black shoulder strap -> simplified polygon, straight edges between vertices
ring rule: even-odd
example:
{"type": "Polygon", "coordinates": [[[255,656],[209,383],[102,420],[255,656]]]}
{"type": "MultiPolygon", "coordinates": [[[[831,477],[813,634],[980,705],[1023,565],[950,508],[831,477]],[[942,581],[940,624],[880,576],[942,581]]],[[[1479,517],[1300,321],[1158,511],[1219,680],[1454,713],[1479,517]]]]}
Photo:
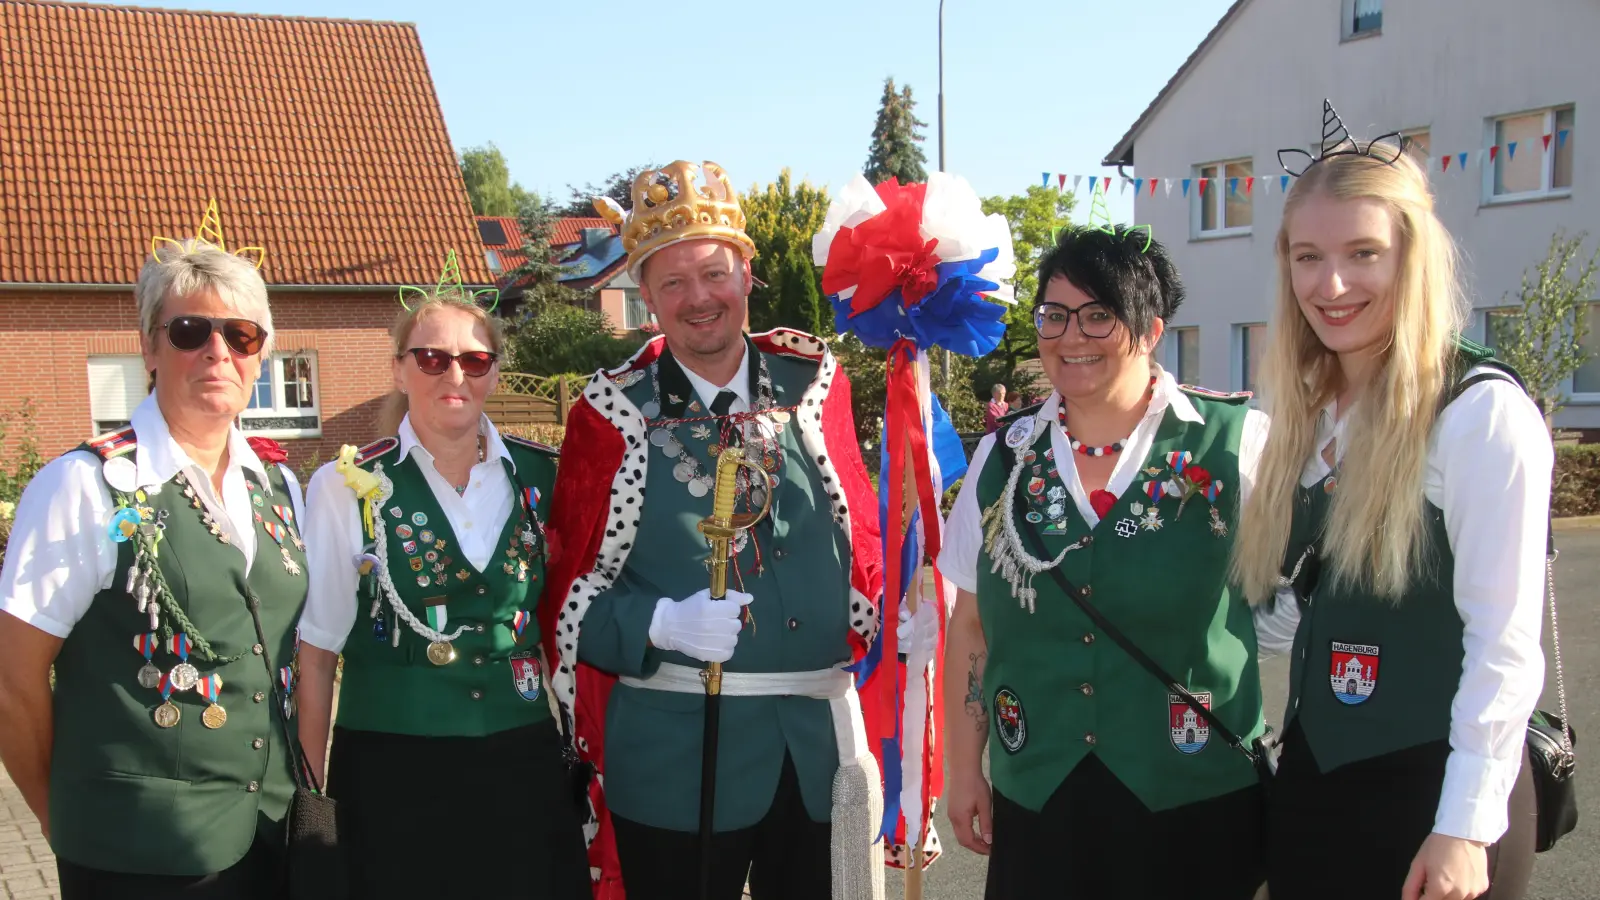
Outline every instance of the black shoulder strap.
{"type": "MultiPolygon", "coordinates": [[[[1088,592],[1077,587],[1067,580],[1057,566],[1047,570],[1058,586],[1098,628],[1114,641],[1138,664],[1166,686],[1171,693],[1180,697],[1184,703],[1222,737],[1229,746],[1243,754],[1254,765],[1259,765],[1260,761],[1256,753],[1234,732],[1212,714],[1210,710],[1172,676],[1127,637],[1087,600],[1088,592]]],[[[1034,553],[1045,559],[1050,558],[1035,527],[1022,514],[1022,494],[1017,492],[1017,508],[1008,512],[1023,519],[1022,529],[1028,536],[1034,553]]],[[[1008,469],[1014,464],[1015,452],[1007,445],[1001,444],[1001,459],[1008,469]]]]}

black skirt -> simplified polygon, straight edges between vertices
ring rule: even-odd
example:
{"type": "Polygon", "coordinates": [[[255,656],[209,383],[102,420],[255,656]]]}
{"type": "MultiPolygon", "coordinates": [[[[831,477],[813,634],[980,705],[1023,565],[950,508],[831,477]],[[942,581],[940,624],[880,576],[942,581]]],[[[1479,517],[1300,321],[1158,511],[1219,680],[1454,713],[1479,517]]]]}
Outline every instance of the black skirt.
{"type": "MultiPolygon", "coordinates": [[[[1299,724],[1293,722],[1285,735],[1269,811],[1269,894],[1290,900],[1348,900],[1352,897],[1398,897],[1417,851],[1432,831],[1450,749],[1448,741],[1436,741],[1341,766],[1326,773],[1320,772],[1299,724]]],[[[1535,812],[1530,767],[1525,760],[1509,799],[1509,830],[1487,851],[1491,888],[1479,900],[1519,900],[1525,893],[1533,865],[1535,812]]]]}
{"type": "Polygon", "coordinates": [[[1145,900],[1170,896],[1187,900],[1251,900],[1264,878],[1262,823],[1264,808],[1259,785],[1171,809],[1152,812],[1093,754],[1078,764],[1037,813],[993,793],[993,836],[985,895],[986,900],[1032,900],[1043,897],[1094,900],[1145,900]]]}
{"type": "Polygon", "coordinates": [[[335,728],[328,772],[328,794],[338,801],[339,841],[349,869],[352,897],[475,897],[589,900],[591,888],[584,840],[564,774],[560,737],[552,721],[481,737],[421,737],[335,728]]]}

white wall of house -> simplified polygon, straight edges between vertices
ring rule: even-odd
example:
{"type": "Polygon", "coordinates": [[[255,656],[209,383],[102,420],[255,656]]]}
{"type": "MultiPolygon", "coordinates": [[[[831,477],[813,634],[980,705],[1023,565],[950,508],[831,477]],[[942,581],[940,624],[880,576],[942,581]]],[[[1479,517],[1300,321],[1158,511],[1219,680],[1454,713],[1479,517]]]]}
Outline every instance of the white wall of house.
{"type": "MultiPolygon", "coordinates": [[[[1128,173],[1144,177],[1199,177],[1202,164],[1247,159],[1257,179],[1272,178],[1270,192],[1235,201],[1235,211],[1249,210],[1249,226],[1202,233],[1198,197],[1145,193],[1135,202],[1135,222],[1149,223],[1174,256],[1188,289],[1188,300],[1170,325],[1198,328],[1198,357],[1184,367],[1210,387],[1244,388],[1246,364],[1244,326],[1268,321],[1276,280],[1273,247],[1282,213],[1278,148],[1314,146],[1319,141],[1322,99],[1331,98],[1353,135],[1364,140],[1391,131],[1424,131],[1432,154],[1428,160],[1440,216],[1466,253],[1468,284],[1475,310],[1471,336],[1484,337],[1484,310],[1505,305],[1526,270],[1543,258],[1555,230],[1589,231],[1591,253],[1600,237],[1600,80],[1595,64],[1600,38],[1600,5],[1590,0],[1361,0],[1382,5],[1381,32],[1350,39],[1351,0],[1248,0],[1182,77],[1134,139],[1136,168],[1128,173]],[[1497,118],[1557,107],[1569,109],[1559,126],[1571,129],[1560,152],[1569,187],[1505,201],[1493,197],[1493,166],[1479,156],[1495,139],[1497,118]],[[1470,152],[1467,171],[1440,172],[1439,153],[1470,152]]],[[[1567,427],[1600,427],[1600,362],[1590,362],[1567,409],[1557,421],[1567,427]]],[[[1549,183],[1538,134],[1520,141],[1510,178],[1524,175],[1549,183]]],[[[1590,343],[1600,349],[1600,308],[1597,304],[1590,343]]],[[[1176,341],[1170,343],[1168,365],[1177,364],[1176,341]]],[[[1208,186],[1206,203],[1220,187],[1208,186]]]]}

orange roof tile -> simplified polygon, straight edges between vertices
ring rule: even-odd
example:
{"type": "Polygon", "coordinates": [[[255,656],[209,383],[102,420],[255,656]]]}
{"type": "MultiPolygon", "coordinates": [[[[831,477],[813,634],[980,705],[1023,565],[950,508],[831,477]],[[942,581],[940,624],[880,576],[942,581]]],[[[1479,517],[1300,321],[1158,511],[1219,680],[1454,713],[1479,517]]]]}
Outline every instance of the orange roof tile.
{"type": "Polygon", "coordinates": [[[582,238],[581,232],[588,228],[603,228],[614,234],[619,233],[617,226],[605,219],[597,217],[572,217],[555,219],[553,224],[551,244],[557,247],[578,243],[582,238]]]}
{"type": "Polygon", "coordinates": [[[0,0],[0,264],[0,283],[131,284],[154,235],[191,237],[210,197],[218,201],[229,246],[265,246],[268,284],[357,285],[433,284],[449,247],[459,250],[464,280],[475,285],[492,282],[417,31],[411,24],[177,11],[23,0],[0,0]]]}

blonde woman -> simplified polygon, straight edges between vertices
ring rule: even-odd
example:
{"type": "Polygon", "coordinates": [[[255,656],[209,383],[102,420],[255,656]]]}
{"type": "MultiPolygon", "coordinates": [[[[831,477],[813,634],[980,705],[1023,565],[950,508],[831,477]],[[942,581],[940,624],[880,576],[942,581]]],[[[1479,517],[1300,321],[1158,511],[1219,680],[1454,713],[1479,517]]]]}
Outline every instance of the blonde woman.
{"type": "MultiPolygon", "coordinates": [[[[500,435],[482,411],[498,377],[502,338],[498,322],[460,293],[444,290],[412,304],[393,328],[397,430],[348,461],[322,466],[308,486],[311,586],[301,627],[300,737],[305,748],[327,748],[336,662],[342,651],[344,668],[328,770],[329,794],[339,802],[339,830],[355,896],[588,898],[589,880],[584,844],[565,778],[560,739],[543,685],[536,611],[547,551],[541,521],[554,475],[554,451],[500,435]]],[[[311,752],[314,773],[322,776],[322,752],[311,752]]]]}
{"type": "Polygon", "coordinates": [[[1234,551],[1234,573],[1257,608],[1261,655],[1292,652],[1292,679],[1281,760],[1269,820],[1269,887],[1274,898],[1365,897],[1440,900],[1521,898],[1531,869],[1534,819],[1524,745],[1526,724],[1541,689],[1544,668],[1539,639],[1553,449],[1539,412],[1509,369],[1460,337],[1465,310],[1452,239],[1436,218],[1425,172],[1391,145],[1345,142],[1330,147],[1306,168],[1288,195],[1277,243],[1278,297],[1264,383],[1273,423],[1234,551]]]}

